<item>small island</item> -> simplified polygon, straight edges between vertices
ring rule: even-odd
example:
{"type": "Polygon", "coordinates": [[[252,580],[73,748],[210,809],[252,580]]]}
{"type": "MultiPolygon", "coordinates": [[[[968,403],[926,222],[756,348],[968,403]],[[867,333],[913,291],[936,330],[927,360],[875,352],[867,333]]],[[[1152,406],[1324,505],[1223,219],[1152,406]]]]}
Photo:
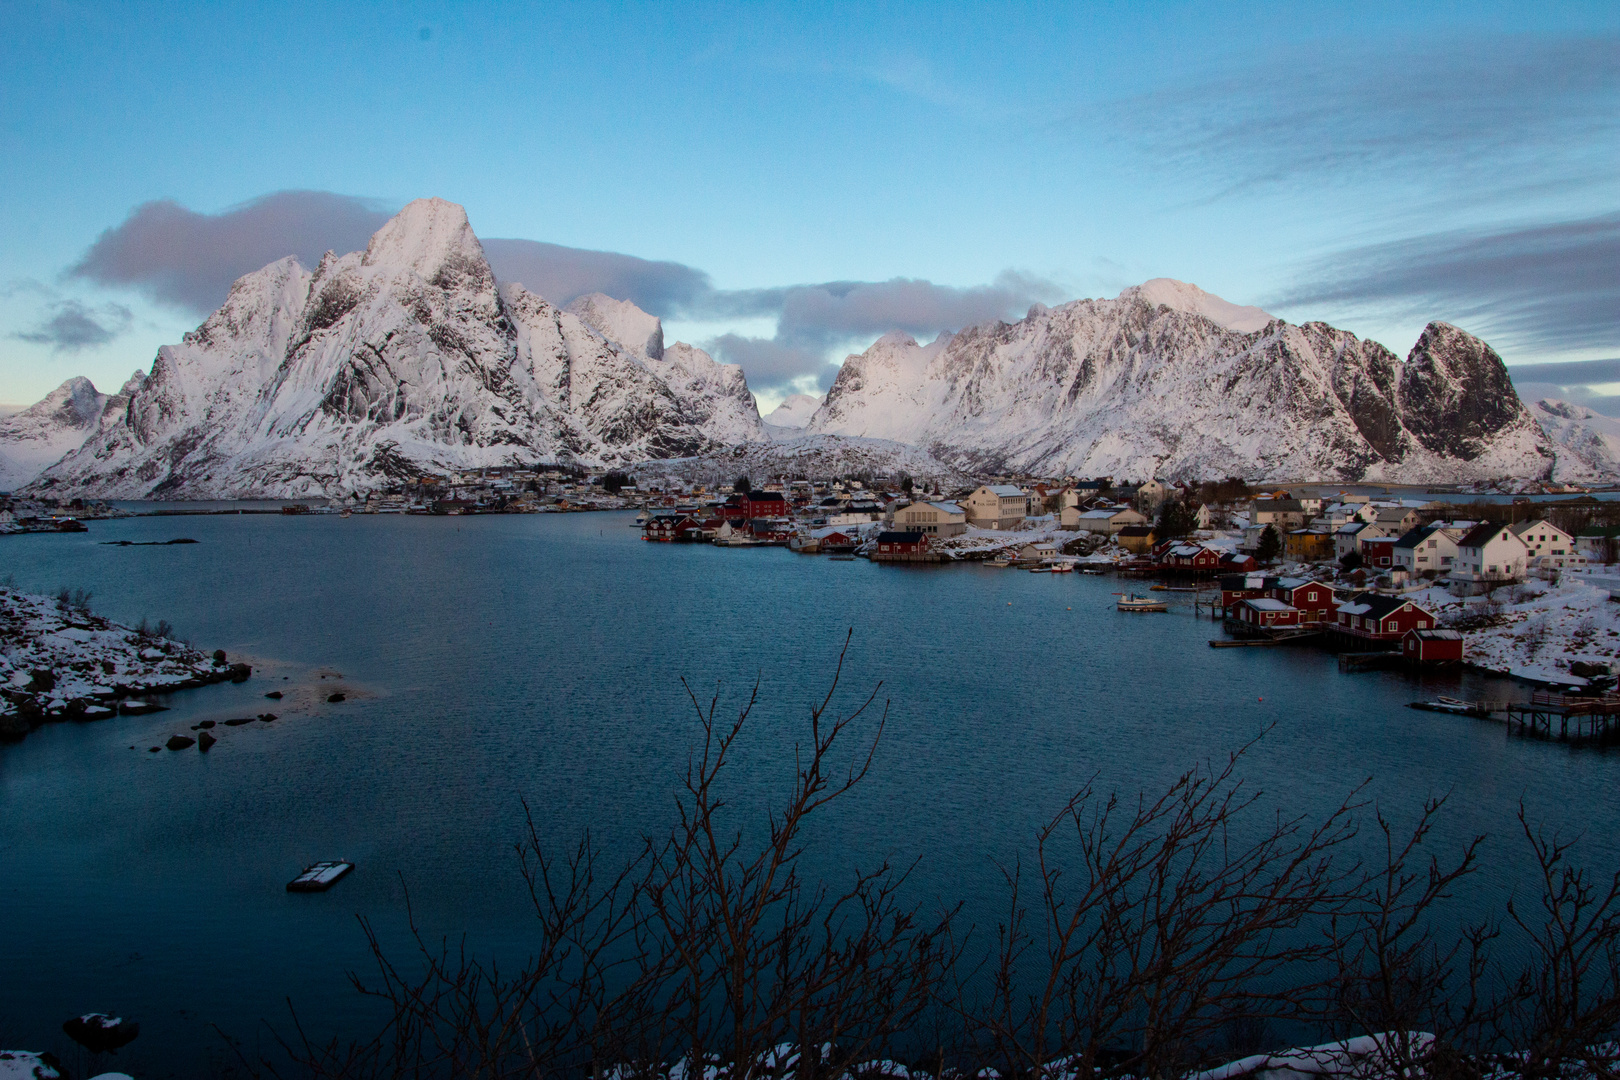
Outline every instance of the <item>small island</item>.
{"type": "Polygon", "coordinates": [[[208,655],[175,638],[167,622],[131,628],[90,613],[87,594],[63,592],[53,597],[0,587],[0,740],[18,740],[45,723],[69,720],[85,721],[153,711],[159,707],[140,696],[248,678],[252,670],[246,663],[231,663],[222,650],[208,655]]]}

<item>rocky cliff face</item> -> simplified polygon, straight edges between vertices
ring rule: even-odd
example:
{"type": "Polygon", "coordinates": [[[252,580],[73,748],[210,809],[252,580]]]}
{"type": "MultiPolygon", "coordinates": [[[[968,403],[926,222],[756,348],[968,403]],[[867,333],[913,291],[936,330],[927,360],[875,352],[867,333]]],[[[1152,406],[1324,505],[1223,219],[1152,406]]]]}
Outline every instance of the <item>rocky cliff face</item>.
{"type": "Polygon", "coordinates": [[[1536,401],[1531,410],[1556,449],[1557,459],[1553,477],[1556,481],[1577,483],[1611,481],[1620,474],[1620,420],[1597,413],[1587,407],[1556,399],[1544,399],[1536,401]]]}
{"type": "Polygon", "coordinates": [[[66,381],[39,402],[28,408],[0,419],[0,491],[9,491],[24,486],[51,464],[83,443],[100,425],[103,413],[113,399],[97,390],[88,378],[76,377],[66,381]]]}
{"type": "Polygon", "coordinates": [[[107,424],[34,482],[39,493],[142,498],[274,497],[348,493],[414,474],[493,465],[569,461],[595,466],[703,452],[766,438],[742,372],[686,345],[664,350],[659,321],[627,303],[592,297],[566,312],[520,287],[497,282],[461,207],[439,200],[417,200],[377,231],[364,252],[326,255],[312,272],[287,257],[237,281],[224,305],[179,344],[162,348],[144,381],[131,384],[119,422],[107,424]]]}
{"type": "Polygon", "coordinates": [[[1233,475],[1264,478],[1425,482],[1548,476],[1555,457],[1545,435],[1514,393],[1501,359],[1480,340],[1444,323],[1431,324],[1404,363],[1382,346],[1319,322],[1296,326],[1164,279],[1125,291],[1115,300],[1080,300],[1051,309],[1038,305],[1020,322],[982,324],[924,346],[903,335],[890,335],[845,363],[825,403],[808,424],[810,431],[901,440],[926,447],[947,462],[975,470],[1187,479],[1233,475]]]}

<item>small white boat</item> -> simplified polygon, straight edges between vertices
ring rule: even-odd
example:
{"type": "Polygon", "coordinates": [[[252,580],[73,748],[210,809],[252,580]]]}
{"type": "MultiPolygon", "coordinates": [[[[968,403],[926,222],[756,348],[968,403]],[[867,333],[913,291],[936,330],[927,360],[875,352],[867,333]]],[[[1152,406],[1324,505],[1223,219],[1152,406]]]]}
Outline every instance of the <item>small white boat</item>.
{"type": "Polygon", "coordinates": [[[341,860],[316,862],[306,868],[302,873],[287,884],[286,890],[290,892],[319,892],[326,891],[342,877],[354,868],[352,862],[341,860]]]}
{"type": "Polygon", "coordinates": [[[1072,573],[1076,570],[1072,563],[1053,564],[1050,568],[1050,573],[1072,573]]]}
{"type": "Polygon", "coordinates": [[[1155,598],[1139,596],[1135,593],[1120,595],[1117,605],[1118,611],[1133,612],[1164,612],[1168,610],[1166,602],[1155,598]]]}
{"type": "Polygon", "coordinates": [[[999,558],[986,561],[987,566],[1003,568],[1010,566],[1012,562],[1004,558],[999,558]]]}

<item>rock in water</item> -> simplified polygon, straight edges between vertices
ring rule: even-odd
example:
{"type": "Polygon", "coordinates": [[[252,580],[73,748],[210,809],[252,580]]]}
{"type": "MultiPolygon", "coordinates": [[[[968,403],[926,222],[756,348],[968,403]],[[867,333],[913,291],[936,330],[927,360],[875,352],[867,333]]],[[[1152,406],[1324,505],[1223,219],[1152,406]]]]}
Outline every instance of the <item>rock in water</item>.
{"type": "Polygon", "coordinates": [[[194,744],[195,740],[188,736],[176,734],[170,737],[165,744],[167,748],[172,751],[180,750],[188,748],[194,744]]]}
{"type": "Polygon", "coordinates": [[[94,1053],[103,1053],[117,1050],[137,1038],[140,1030],[138,1023],[101,1013],[90,1013],[65,1021],[61,1029],[77,1043],[94,1053]]]}
{"type": "Polygon", "coordinates": [[[208,731],[204,730],[198,735],[197,745],[200,752],[206,752],[219,740],[208,731]]]}

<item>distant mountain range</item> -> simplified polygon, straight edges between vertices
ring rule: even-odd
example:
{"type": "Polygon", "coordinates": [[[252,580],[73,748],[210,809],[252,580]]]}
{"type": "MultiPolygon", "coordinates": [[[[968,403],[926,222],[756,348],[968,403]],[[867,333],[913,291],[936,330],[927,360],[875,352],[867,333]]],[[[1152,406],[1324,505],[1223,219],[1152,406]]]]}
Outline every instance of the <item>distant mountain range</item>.
{"type": "Polygon", "coordinates": [[[1446,323],[1430,323],[1404,361],[1377,344],[1317,322],[1297,326],[1164,278],[1124,291],[1118,298],[1035,307],[1018,323],[983,323],[925,345],[895,333],[846,361],[825,400],[796,394],[762,420],[741,370],[682,342],[665,347],[661,321],[628,302],[591,294],[562,309],[518,285],[498,283],[461,207],[437,199],[412,202],[373,236],[364,252],[326,255],[313,271],[287,257],[237,281],[222,307],[111,396],[75,378],[29,409],[0,419],[0,486],[41,494],[129,498],[290,497],[366,490],[419,474],[491,465],[573,462],[596,468],[662,461],[771,464],[779,460],[811,468],[891,468],[940,476],[1007,471],[1184,479],[1237,475],[1280,480],[1451,482],[1507,478],[1592,480],[1620,475],[1620,426],[1579,407],[1547,400],[1528,410],[1516,395],[1499,356],[1482,341],[1446,323]]]}

